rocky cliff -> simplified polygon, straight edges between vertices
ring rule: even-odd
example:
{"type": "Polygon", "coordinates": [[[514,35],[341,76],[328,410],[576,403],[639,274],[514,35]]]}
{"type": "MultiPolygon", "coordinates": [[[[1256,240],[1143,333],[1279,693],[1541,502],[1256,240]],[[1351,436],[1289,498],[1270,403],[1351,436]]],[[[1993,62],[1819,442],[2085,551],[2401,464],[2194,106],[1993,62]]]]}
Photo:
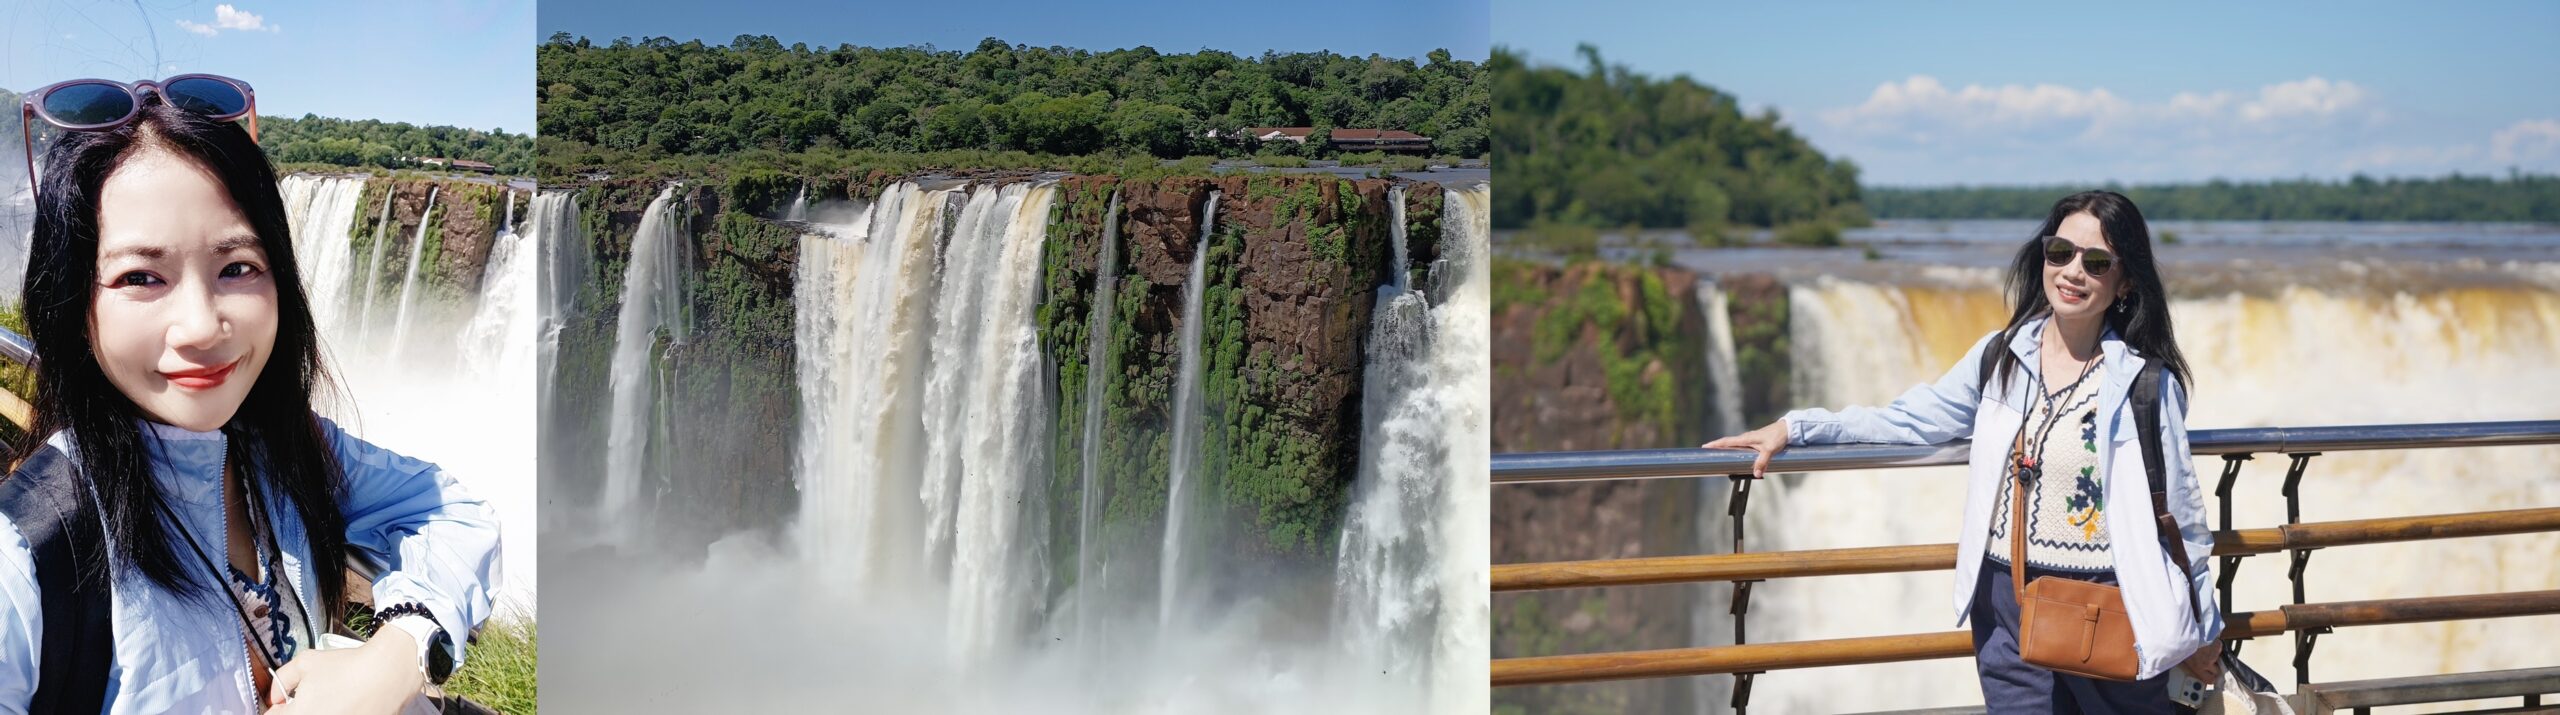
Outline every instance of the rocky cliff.
{"type": "MultiPolygon", "coordinates": [[[[1119,194],[1119,272],[1107,349],[1099,480],[1101,535],[1128,567],[1152,569],[1167,504],[1172,402],[1179,371],[1185,292],[1194,255],[1210,251],[1203,304],[1204,478],[1195,524],[1215,524],[1213,553],[1270,556],[1232,561],[1329,564],[1360,453],[1363,356],[1377,285],[1387,280],[1391,183],[1310,174],[1130,179],[1108,176],[1065,176],[1048,225],[1036,327],[1048,363],[1050,474],[1044,493],[1052,505],[1075,505],[1081,495],[1089,328],[1107,207],[1119,194]],[[1207,243],[1200,230],[1211,191],[1221,196],[1207,243]]],[[[695,182],[679,190],[690,237],[687,283],[693,306],[690,339],[663,349],[677,377],[678,418],[695,427],[671,457],[678,480],[663,503],[688,512],[703,535],[785,522],[797,509],[792,473],[798,414],[792,304],[800,228],[775,220],[806,185],[808,201],[864,201],[898,178],[878,174],[808,178],[758,172],[695,182]]],[[[608,388],[606,374],[630,240],[660,183],[621,180],[576,188],[592,261],[579,291],[587,307],[564,328],[558,366],[546,388],[558,403],[597,407],[560,411],[545,433],[546,498],[586,499],[600,483],[608,388]]],[[[1436,256],[1441,194],[1436,185],[1413,184],[1406,190],[1407,248],[1418,264],[1436,256]]],[[[1069,506],[1047,523],[1052,569],[1072,573],[1077,527],[1069,506]]],[[[990,175],[974,184],[1032,180],[1028,175],[990,175]]]]}

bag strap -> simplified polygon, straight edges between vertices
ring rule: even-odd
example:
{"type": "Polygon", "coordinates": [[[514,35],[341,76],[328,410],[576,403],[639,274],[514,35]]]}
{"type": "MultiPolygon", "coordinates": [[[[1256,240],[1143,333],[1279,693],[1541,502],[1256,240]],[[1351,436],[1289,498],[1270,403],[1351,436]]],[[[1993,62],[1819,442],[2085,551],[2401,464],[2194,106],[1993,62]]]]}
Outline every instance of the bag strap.
{"type": "Polygon", "coordinates": [[[2012,544],[2010,561],[2013,599],[2023,599],[2027,594],[2024,575],[2024,565],[2026,561],[2026,547],[2025,492],[2029,488],[2019,461],[2025,457],[2023,451],[2026,426],[2022,425],[2018,436],[2014,441],[2003,469],[2009,473],[2012,484],[2012,517],[2009,535],[2012,544]]]}
{"type": "MultiPolygon", "coordinates": [[[[2193,578],[2192,565],[2178,524],[2168,508],[2167,497],[2166,462],[2160,428],[2160,399],[2164,391],[2160,375],[2163,369],[2159,361],[2147,361],[2135,378],[2130,395],[2143,455],[2154,522],[2160,539],[2166,544],[2183,578],[2182,585],[2193,578]]],[[[2200,602],[2190,596],[2191,618],[2201,622],[2200,602]]]]}
{"type": "Polygon", "coordinates": [[[75,468],[63,453],[49,446],[41,448],[0,484],[0,513],[5,513],[30,545],[42,612],[42,634],[37,685],[28,709],[29,714],[76,713],[84,715],[104,711],[113,640],[110,591],[101,515],[75,468]]]}
{"type": "MultiPolygon", "coordinates": [[[[2192,580],[2192,566],[2178,524],[2167,508],[2166,463],[2160,430],[2160,399],[2164,391],[2160,377],[2163,368],[2158,361],[2146,361],[2129,389],[2138,435],[2143,453],[2154,524],[2184,578],[2192,580]]],[[[2024,594],[2024,480],[2014,461],[2022,454],[2024,431],[2010,450],[2009,462],[2003,466],[2012,478],[2012,524],[2011,528],[2013,593],[2024,594]]],[[[1993,367],[2005,341],[1995,339],[1992,348],[1982,351],[1978,366],[1982,390],[1989,390],[1993,367]]],[[[2200,604],[2190,597],[2191,617],[2201,621],[2200,604]]]]}

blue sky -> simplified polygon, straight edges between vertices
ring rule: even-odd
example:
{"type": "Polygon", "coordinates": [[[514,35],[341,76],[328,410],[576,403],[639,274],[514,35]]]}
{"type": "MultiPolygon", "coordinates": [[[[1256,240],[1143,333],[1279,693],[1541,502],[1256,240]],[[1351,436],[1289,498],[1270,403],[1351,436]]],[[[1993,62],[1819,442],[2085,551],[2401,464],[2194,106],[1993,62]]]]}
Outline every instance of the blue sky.
{"type": "Polygon", "coordinates": [[[533,96],[534,0],[440,0],[386,3],[309,0],[168,1],[8,0],[0,3],[0,85],[21,92],[62,79],[96,77],[125,81],[189,72],[208,72],[241,78],[256,87],[261,113],[273,116],[317,115],[528,132],[535,126],[533,96]]]}
{"type": "Polygon", "coordinates": [[[1106,50],[1144,45],[1169,53],[1216,49],[1254,56],[1266,50],[1299,51],[1327,50],[1344,55],[1419,58],[1434,49],[1447,48],[1457,58],[1481,60],[1489,56],[1490,18],[1485,0],[1428,0],[1381,2],[1208,3],[1141,0],[1106,2],[829,2],[818,0],[755,2],[542,0],[539,11],[539,35],[565,31],[602,43],[618,37],[662,36],[724,45],[740,34],[771,35],[783,42],[831,48],[839,44],[889,47],[930,44],[944,50],[968,50],[990,35],[1012,44],[1106,50]]]}
{"type": "Polygon", "coordinates": [[[1660,78],[1683,73],[1736,96],[1748,108],[1772,107],[1827,154],[1856,160],[1868,185],[1976,184],[2233,179],[2504,173],[2508,167],[2560,173],[2560,2],[2123,4],[1590,2],[1564,3],[1494,0],[1494,43],[1524,51],[1533,62],[1579,67],[1576,45],[1591,42],[1609,62],[1660,78]]]}

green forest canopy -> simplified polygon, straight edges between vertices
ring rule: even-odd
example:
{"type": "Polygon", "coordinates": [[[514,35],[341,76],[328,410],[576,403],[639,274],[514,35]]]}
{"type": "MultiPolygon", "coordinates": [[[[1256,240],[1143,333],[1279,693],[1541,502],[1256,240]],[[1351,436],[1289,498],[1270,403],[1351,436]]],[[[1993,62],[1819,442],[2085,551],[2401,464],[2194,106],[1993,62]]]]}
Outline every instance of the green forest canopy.
{"type": "MultiPolygon", "coordinates": [[[[280,164],[320,164],[356,168],[418,168],[402,158],[437,157],[473,160],[493,164],[501,174],[528,175],[533,167],[534,140],[528,135],[440,126],[419,126],[408,123],[327,118],[307,114],[300,118],[259,116],[259,142],[270,161],[280,164]]],[[[0,156],[16,157],[20,152],[20,114],[13,109],[0,114],[0,132],[8,135],[9,149],[0,156]]],[[[11,180],[0,181],[0,187],[18,182],[25,171],[23,161],[12,162],[11,180]]],[[[0,106],[16,107],[21,95],[0,89],[0,106]]]]}
{"type": "Polygon", "coordinates": [[[503,175],[530,175],[533,166],[534,142],[531,136],[444,126],[418,126],[407,123],[328,118],[306,115],[298,119],[261,116],[259,141],[271,160],[278,163],[313,163],[352,167],[417,168],[414,158],[453,158],[491,163],[503,175]]]}
{"type": "Polygon", "coordinates": [[[1489,65],[1495,77],[1494,153],[1503,159],[1494,165],[1494,223],[1499,229],[1545,224],[1603,227],[1687,228],[1699,236],[1712,235],[1728,224],[1769,227],[1795,223],[1864,224],[1855,164],[1829,158],[1783,124],[1772,109],[1747,117],[1733,97],[1683,75],[1662,81],[1603,62],[1597,48],[1584,44],[1579,50],[1586,67],[1580,72],[1550,65],[1533,65],[1517,50],[1497,46],[1489,65]]]}
{"type": "Polygon", "coordinates": [[[1977,219],[2042,218],[2059,198],[2082,189],[2101,188],[2122,192],[2139,206],[2147,219],[2207,220],[2478,221],[2560,222],[2560,177],[2512,172],[2506,177],[2455,174],[2438,178],[2374,178],[2359,174],[2347,180],[2332,182],[2303,179],[2260,182],[2209,181],[2205,183],[2083,186],[1879,187],[1866,190],[1867,204],[1878,217],[1921,219],[1977,219]]]}
{"type": "Polygon", "coordinates": [[[1491,102],[1483,65],[1435,49],[1425,60],[1270,52],[1254,58],[1213,50],[1171,55],[1146,47],[1103,52],[1010,45],[990,37],[968,52],[840,45],[832,50],[782,44],[771,36],[741,35],[725,47],[653,37],[635,43],[624,37],[604,46],[557,32],[537,50],[539,132],[545,140],[667,155],[840,148],[903,152],[985,149],[1071,156],[1117,151],[1166,157],[1242,154],[1253,149],[1205,137],[1251,126],[1400,129],[1431,137],[1440,155],[1484,156],[1491,102]]]}

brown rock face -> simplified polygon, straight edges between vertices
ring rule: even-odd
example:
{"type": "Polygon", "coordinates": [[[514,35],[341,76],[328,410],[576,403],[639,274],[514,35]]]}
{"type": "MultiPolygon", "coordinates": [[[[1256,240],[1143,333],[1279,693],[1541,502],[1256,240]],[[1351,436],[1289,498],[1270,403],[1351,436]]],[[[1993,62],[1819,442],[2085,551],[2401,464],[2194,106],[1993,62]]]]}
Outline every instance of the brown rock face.
{"type": "MultiPolygon", "coordinates": [[[[1686,271],[1593,263],[1557,266],[1503,260],[1496,265],[1493,336],[1493,451],[1498,452],[1692,447],[1704,440],[1707,396],[1702,354],[1696,345],[1705,329],[1695,298],[1695,275],[1686,271]]],[[[1643,480],[1494,487],[1491,506],[1492,558],[1496,564],[1694,554],[1704,550],[1698,527],[1702,489],[1722,488],[1721,481],[1643,480]]],[[[1697,607],[1715,586],[1677,585],[1496,594],[1494,657],[1685,647],[1696,643],[1697,607]]],[[[1685,712],[1697,708],[1699,678],[1498,689],[1495,701],[1535,713],[1685,712]]]]}

